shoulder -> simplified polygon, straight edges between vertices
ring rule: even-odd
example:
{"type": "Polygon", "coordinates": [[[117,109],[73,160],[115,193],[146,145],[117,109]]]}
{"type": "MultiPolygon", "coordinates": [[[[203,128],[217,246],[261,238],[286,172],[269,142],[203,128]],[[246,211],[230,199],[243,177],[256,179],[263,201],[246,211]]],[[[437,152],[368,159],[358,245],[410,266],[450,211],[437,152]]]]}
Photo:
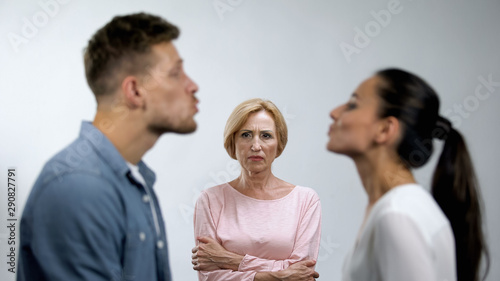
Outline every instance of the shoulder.
{"type": "Polygon", "coordinates": [[[108,179],[97,174],[83,170],[84,171],[73,171],[70,173],[65,174],[48,182],[41,187],[46,193],[56,193],[61,194],[67,197],[97,199],[97,197],[107,197],[116,194],[115,189],[110,187],[114,186],[108,179]]]}
{"type": "Polygon", "coordinates": [[[91,173],[81,172],[71,172],[60,176],[52,178],[52,180],[45,182],[37,182],[31,192],[30,197],[26,205],[26,209],[35,212],[42,209],[48,212],[62,212],[66,214],[73,212],[93,212],[104,211],[108,212],[112,210],[123,210],[123,203],[118,193],[115,188],[111,188],[111,183],[106,180],[91,173]]]}
{"type": "Polygon", "coordinates": [[[125,216],[126,212],[123,200],[115,190],[116,189],[109,188],[109,184],[101,178],[86,174],[80,173],[69,173],[44,185],[35,186],[25,206],[22,216],[22,220],[24,224],[30,226],[25,230],[34,232],[51,227],[58,228],[57,233],[63,235],[63,232],[75,234],[76,232],[89,231],[92,229],[108,229],[114,233],[118,233],[125,228],[125,216]]]}
{"type": "Polygon", "coordinates": [[[196,214],[205,212],[209,210],[214,215],[218,214],[229,204],[233,204],[237,205],[235,199],[236,201],[236,194],[232,193],[229,189],[232,188],[229,184],[225,183],[202,190],[196,201],[195,208],[195,218],[196,214]]]}
{"type": "Polygon", "coordinates": [[[385,196],[380,199],[383,213],[388,212],[392,212],[404,214],[413,217],[419,217],[423,216],[425,217],[438,215],[439,216],[444,215],[431,194],[421,186],[416,184],[410,184],[398,187],[391,191],[385,196]]]}
{"type": "Polygon", "coordinates": [[[306,213],[310,211],[316,212],[317,211],[321,212],[321,206],[319,197],[315,190],[311,188],[297,185],[293,189],[287,196],[283,197],[280,201],[288,206],[294,206],[299,209],[300,209],[302,213],[306,213]]]}
{"type": "Polygon", "coordinates": [[[312,203],[316,203],[320,201],[320,199],[316,191],[313,189],[309,187],[306,187],[297,185],[296,187],[295,185],[293,192],[300,198],[304,200],[309,201],[312,203]]]}
{"type": "Polygon", "coordinates": [[[89,141],[83,138],[79,138],[52,157],[44,166],[33,187],[32,193],[52,193],[64,194],[64,197],[69,197],[80,196],[83,198],[91,196],[101,196],[105,193],[111,191],[115,175],[109,166],[98,154],[89,141]]]}
{"type": "Polygon", "coordinates": [[[209,197],[225,195],[226,194],[229,192],[228,188],[233,188],[227,183],[223,183],[203,190],[201,193],[201,194],[209,197]]]}
{"type": "Polygon", "coordinates": [[[400,225],[404,222],[410,224],[421,233],[428,242],[431,241],[434,235],[442,230],[451,228],[449,222],[437,203],[430,194],[421,185],[412,184],[399,187],[392,191],[387,198],[381,198],[381,205],[377,206],[377,210],[374,210],[378,226],[400,225]]]}
{"type": "Polygon", "coordinates": [[[52,181],[55,178],[59,178],[69,173],[77,171],[84,171],[87,173],[101,174],[105,167],[103,167],[103,162],[98,156],[91,143],[85,139],[79,138],[53,156],[50,160],[46,162],[39,176],[38,181],[45,183],[52,181]]]}
{"type": "Polygon", "coordinates": [[[226,197],[231,196],[231,192],[230,188],[232,188],[228,183],[225,183],[218,185],[202,190],[197,200],[198,203],[213,204],[216,202],[220,202],[220,203],[224,202],[226,197]]]}

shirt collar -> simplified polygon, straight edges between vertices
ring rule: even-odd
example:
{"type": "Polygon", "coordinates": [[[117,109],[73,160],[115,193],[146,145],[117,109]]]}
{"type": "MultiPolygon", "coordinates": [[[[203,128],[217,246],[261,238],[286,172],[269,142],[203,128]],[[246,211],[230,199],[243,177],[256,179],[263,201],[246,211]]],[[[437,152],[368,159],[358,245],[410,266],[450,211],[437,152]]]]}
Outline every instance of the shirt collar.
{"type": "MultiPolygon", "coordinates": [[[[118,176],[125,176],[130,170],[126,163],[125,159],[121,155],[116,148],[102,132],[94,126],[91,122],[83,121],[81,127],[80,134],[80,138],[89,141],[93,146],[98,154],[111,168],[118,176]]],[[[143,176],[146,182],[150,186],[152,186],[156,179],[155,173],[141,160],[138,164],[139,171],[143,176]]]]}

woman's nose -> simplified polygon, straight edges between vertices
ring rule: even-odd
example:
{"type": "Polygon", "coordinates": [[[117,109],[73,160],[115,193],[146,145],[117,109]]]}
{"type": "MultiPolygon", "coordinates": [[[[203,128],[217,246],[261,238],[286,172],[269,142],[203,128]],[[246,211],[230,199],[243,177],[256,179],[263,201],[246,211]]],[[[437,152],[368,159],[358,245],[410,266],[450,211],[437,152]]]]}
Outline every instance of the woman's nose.
{"type": "Polygon", "coordinates": [[[330,116],[333,120],[337,121],[341,112],[342,106],[339,106],[335,108],[330,112],[330,116]]]}
{"type": "Polygon", "coordinates": [[[258,151],[262,150],[261,149],[261,147],[258,139],[254,139],[254,141],[252,143],[251,150],[255,152],[258,151]]]}

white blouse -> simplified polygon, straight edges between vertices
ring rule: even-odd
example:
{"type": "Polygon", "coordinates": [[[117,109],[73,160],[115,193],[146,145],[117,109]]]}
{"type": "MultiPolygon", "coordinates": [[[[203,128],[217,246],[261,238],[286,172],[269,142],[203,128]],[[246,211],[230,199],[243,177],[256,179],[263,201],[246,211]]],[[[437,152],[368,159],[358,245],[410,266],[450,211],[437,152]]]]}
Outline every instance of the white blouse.
{"type": "Polygon", "coordinates": [[[382,196],[373,206],[359,235],[355,245],[345,259],[343,269],[342,281],[446,281],[456,281],[455,245],[454,238],[450,223],[432,196],[418,184],[405,184],[392,189],[382,196]]]}

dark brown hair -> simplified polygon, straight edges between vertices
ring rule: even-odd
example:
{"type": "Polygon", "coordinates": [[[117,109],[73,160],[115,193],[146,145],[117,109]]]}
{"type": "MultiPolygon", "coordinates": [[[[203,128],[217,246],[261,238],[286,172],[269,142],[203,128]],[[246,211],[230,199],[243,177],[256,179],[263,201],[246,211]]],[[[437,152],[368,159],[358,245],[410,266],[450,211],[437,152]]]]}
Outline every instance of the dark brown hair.
{"type": "Polygon", "coordinates": [[[96,32],[89,41],[84,54],[84,62],[87,81],[89,85],[96,97],[102,96],[114,91],[119,84],[118,75],[122,73],[126,75],[142,73],[146,71],[146,67],[152,63],[150,56],[152,45],[164,42],[169,42],[177,38],[180,32],[176,26],[157,16],[143,13],[121,16],[116,16],[107,24],[96,32]]]}
{"type": "Polygon", "coordinates": [[[450,222],[455,238],[457,275],[459,281],[480,281],[480,266],[483,253],[486,259],[486,269],[484,277],[486,277],[489,267],[490,260],[483,233],[481,209],[482,203],[478,184],[470,156],[464,139],[460,133],[454,129],[450,121],[439,115],[439,99],[435,91],[423,80],[415,75],[399,69],[386,69],[375,73],[382,81],[377,89],[382,101],[380,111],[380,117],[394,116],[402,122],[404,133],[398,148],[398,153],[402,161],[409,167],[421,167],[429,160],[433,150],[432,138],[436,138],[444,141],[444,147],[440,157],[433,177],[432,188],[432,194],[450,222]]]}

